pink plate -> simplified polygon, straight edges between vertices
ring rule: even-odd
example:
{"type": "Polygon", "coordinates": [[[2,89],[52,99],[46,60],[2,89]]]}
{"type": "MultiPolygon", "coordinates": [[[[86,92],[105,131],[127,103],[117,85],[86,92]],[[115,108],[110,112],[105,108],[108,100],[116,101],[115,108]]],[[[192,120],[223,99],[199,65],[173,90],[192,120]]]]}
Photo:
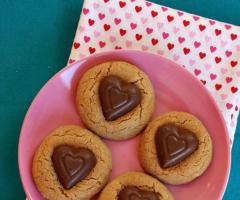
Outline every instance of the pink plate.
{"type": "MultiPolygon", "coordinates": [[[[219,110],[212,97],[200,82],[193,76],[183,68],[168,60],[156,55],[133,51],[118,50],[120,51],[107,52],[90,56],[81,60],[70,66],[65,68],[55,75],[42,89],[34,100],[26,115],[22,128],[19,143],[18,155],[20,174],[25,191],[29,199],[34,200],[39,200],[43,199],[41,195],[34,184],[31,172],[32,159],[35,151],[43,139],[54,129],[61,125],[70,124],[75,124],[83,126],[81,122],[75,107],[75,98],[76,86],[82,74],[89,68],[96,64],[110,60],[125,60],[134,64],[147,73],[151,80],[156,93],[156,109],[154,115],[155,116],[167,111],[185,111],[193,114],[199,118],[205,125],[209,131],[213,142],[213,159],[211,165],[203,175],[189,184],[178,186],[173,186],[167,185],[172,192],[176,200],[217,200],[222,198],[228,180],[230,164],[230,148],[228,135],[224,121],[219,110]]],[[[124,172],[131,170],[142,171],[137,155],[139,136],[130,140],[119,142],[104,140],[112,151],[113,157],[113,169],[111,179],[124,172]],[[124,162],[121,158],[124,157],[124,162]]]]}

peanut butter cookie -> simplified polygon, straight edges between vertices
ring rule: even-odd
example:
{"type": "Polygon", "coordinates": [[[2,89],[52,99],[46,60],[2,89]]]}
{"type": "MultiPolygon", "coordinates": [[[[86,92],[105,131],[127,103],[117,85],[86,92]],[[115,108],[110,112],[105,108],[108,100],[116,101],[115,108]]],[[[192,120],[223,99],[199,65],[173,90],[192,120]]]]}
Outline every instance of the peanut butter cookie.
{"type": "Polygon", "coordinates": [[[40,145],[34,156],[32,170],[33,178],[38,189],[45,198],[51,200],[77,200],[75,199],[84,200],[89,199],[99,192],[107,182],[112,167],[111,154],[106,145],[96,136],[89,131],[73,125],[60,127],[52,132],[40,145]]]}
{"type": "Polygon", "coordinates": [[[174,200],[173,196],[171,194],[166,187],[162,184],[156,179],[150,176],[143,173],[137,172],[128,172],[121,175],[116,178],[104,188],[99,197],[98,200],[131,200],[135,199],[142,200],[174,200]]]}
{"type": "Polygon", "coordinates": [[[176,185],[190,182],[201,175],[206,170],[210,163],[212,158],[212,144],[210,136],[207,130],[201,122],[197,118],[190,114],[182,112],[169,112],[160,116],[150,123],[146,129],[140,142],[140,161],[143,168],[149,173],[161,180],[167,183],[176,185]]]}
{"type": "Polygon", "coordinates": [[[121,61],[112,61],[110,62],[106,62],[93,67],[84,74],[79,82],[77,90],[76,104],[82,121],[86,124],[87,127],[100,136],[115,140],[121,140],[130,138],[139,133],[146,125],[149,121],[153,112],[155,98],[153,88],[149,79],[146,74],[135,66],[129,63],[121,61]]]}

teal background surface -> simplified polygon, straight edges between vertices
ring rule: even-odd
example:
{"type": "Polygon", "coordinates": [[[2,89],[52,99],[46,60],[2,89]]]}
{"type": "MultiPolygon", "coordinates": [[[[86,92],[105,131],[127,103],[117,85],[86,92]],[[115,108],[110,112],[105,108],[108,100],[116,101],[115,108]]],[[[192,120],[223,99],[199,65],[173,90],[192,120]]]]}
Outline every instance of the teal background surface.
{"type": "MultiPolygon", "coordinates": [[[[24,199],[25,197],[21,184],[18,171],[17,152],[18,139],[21,126],[25,114],[34,97],[40,89],[46,82],[50,78],[66,64],[70,51],[81,9],[83,1],[79,0],[43,0],[39,1],[29,0],[1,0],[0,3],[0,102],[0,123],[1,127],[0,136],[0,150],[1,154],[0,167],[0,199],[5,200],[24,199]]],[[[240,26],[240,19],[239,15],[240,5],[240,1],[236,0],[193,0],[189,1],[183,0],[167,0],[155,1],[154,2],[196,14],[235,24],[240,26]]],[[[235,200],[240,199],[240,122],[239,122],[232,152],[232,166],[230,180],[223,200],[235,200]]]]}

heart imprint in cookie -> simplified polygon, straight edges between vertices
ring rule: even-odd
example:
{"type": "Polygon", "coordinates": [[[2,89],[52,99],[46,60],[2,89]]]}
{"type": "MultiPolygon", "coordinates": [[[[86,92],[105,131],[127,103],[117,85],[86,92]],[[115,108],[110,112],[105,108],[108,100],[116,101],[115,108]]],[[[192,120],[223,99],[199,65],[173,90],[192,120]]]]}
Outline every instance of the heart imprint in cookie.
{"type": "Polygon", "coordinates": [[[154,192],[142,190],[134,186],[128,186],[121,190],[118,196],[118,200],[159,200],[158,194],[154,192]]]}
{"type": "Polygon", "coordinates": [[[104,116],[107,121],[113,121],[134,109],[140,102],[141,100],[141,93],[139,89],[136,85],[129,83],[126,82],[119,77],[117,76],[111,75],[106,77],[101,81],[99,90],[99,94],[102,108],[104,116]]]}
{"type": "Polygon", "coordinates": [[[164,125],[159,127],[156,133],[155,137],[155,141],[158,159],[161,167],[166,168],[174,166],[186,158],[194,152],[198,147],[198,140],[194,133],[189,130],[180,127],[174,124],[166,124],[164,125]]]}
{"type": "Polygon", "coordinates": [[[80,181],[84,179],[91,171],[95,165],[96,163],[96,158],[92,151],[89,150],[85,148],[76,148],[71,146],[65,145],[60,145],[54,149],[52,157],[53,166],[56,173],[60,182],[65,189],[70,189],[80,181]]]}

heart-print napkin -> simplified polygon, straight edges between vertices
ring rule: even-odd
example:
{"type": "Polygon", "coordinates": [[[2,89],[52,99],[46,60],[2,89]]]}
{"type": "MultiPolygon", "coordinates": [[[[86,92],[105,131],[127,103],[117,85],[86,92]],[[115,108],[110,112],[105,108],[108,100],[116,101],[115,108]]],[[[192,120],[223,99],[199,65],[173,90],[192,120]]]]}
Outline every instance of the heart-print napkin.
{"type": "Polygon", "coordinates": [[[239,111],[240,99],[239,90],[240,92],[240,27],[197,16],[141,0],[85,0],[82,12],[76,34],[69,60],[69,64],[81,58],[91,54],[116,49],[132,49],[155,53],[165,57],[183,66],[201,81],[214,97],[225,119],[231,141],[233,140],[239,111]]]}

